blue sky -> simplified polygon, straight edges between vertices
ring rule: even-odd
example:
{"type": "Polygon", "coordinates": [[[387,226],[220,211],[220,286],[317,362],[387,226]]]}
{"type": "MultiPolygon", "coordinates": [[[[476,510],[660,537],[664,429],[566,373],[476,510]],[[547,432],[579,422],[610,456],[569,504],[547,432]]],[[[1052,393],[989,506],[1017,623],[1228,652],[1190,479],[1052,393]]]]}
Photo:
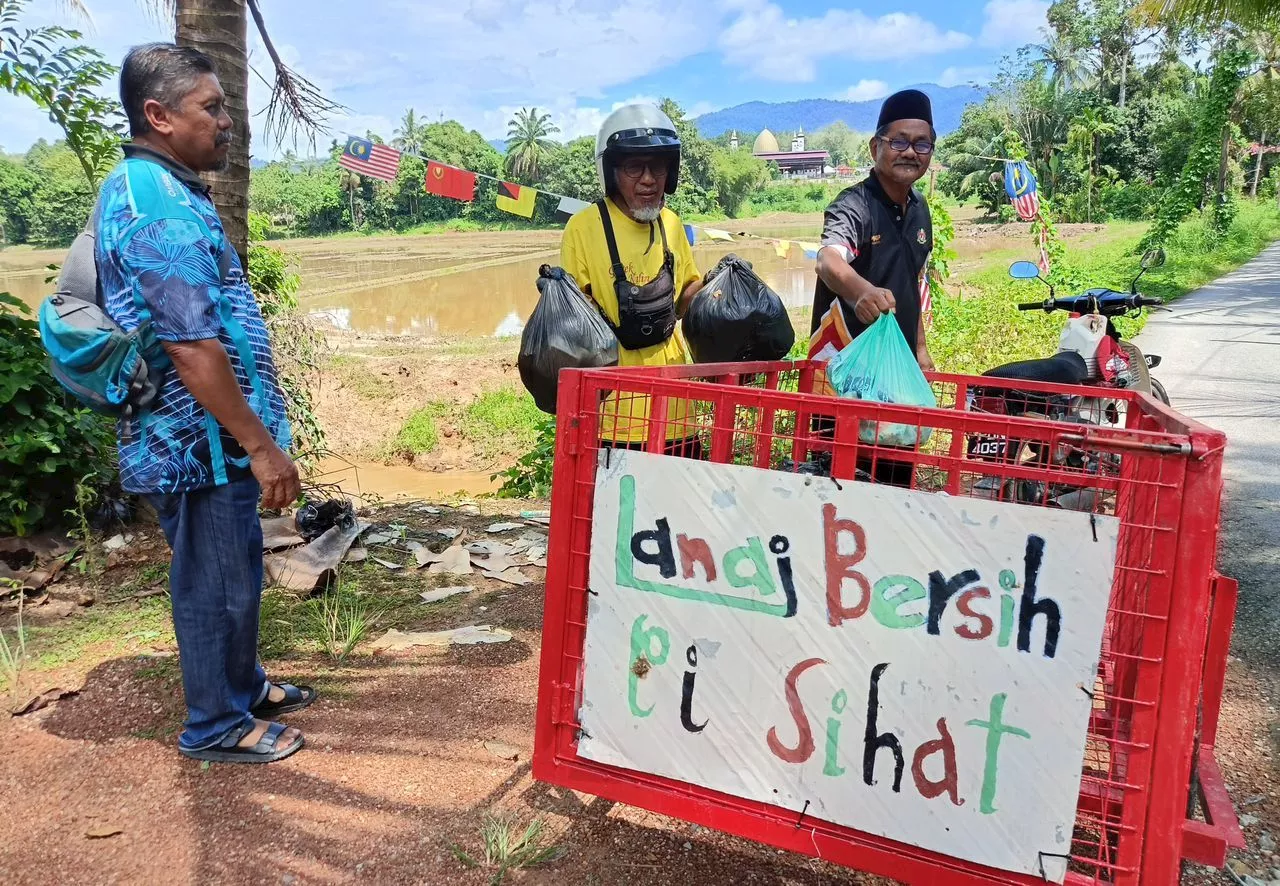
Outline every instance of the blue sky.
{"type": "MultiPolygon", "coordinates": [[[[1023,44],[1038,41],[1049,0],[848,0],[834,5],[806,0],[506,0],[262,0],[268,26],[283,58],[352,111],[329,121],[334,136],[372,129],[388,137],[407,106],[429,119],[454,118],[492,138],[503,136],[512,111],[531,104],[550,111],[566,136],[592,134],[611,109],[630,100],[670,95],[695,114],[752,100],[778,101],[808,98],[876,98],[907,84],[933,82],[949,85],[989,79],[1002,55],[1023,44]]],[[[170,36],[144,12],[142,0],[88,0],[95,19],[90,25],[60,16],[56,20],[86,30],[86,40],[118,62],[129,45],[170,36]]],[[[39,137],[56,138],[57,130],[28,103],[0,94],[0,147],[21,151],[39,137]]],[[[266,75],[270,62],[254,37],[250,62],[266,75]]],[[[266,102],[266,89],[251,76],[251,104],[256,110],[266,102]]],[[[254,142],[254,155],[277,156],[280,146],[254,142]]],[[[46,0],[30,7],[56,8],[46,0]]]]}

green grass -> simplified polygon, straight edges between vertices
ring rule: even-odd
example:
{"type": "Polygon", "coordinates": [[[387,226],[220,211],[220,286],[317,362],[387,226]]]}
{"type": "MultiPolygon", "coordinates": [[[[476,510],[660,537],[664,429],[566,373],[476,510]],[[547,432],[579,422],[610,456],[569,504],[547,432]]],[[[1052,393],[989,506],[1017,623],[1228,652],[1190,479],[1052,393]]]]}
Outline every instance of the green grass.
{"type": "MultiPolygon", "coordinates": [[[[953,273],[947,284],[953,288],[956,284],[986,286],[1003,283],[1006,279],[1009,266],[1017,260],[1038,260],[1038,249],[1028,227],[1024,241],[1012,246],[982,251],[979,256],[968,261],[961,259],[953,263],[953,273]]],[[[1107,264],[1120,264],[1147,231],[1147,224],[1140,222],[1117,222],[1108,224],[1098,232],[1083,235],[1066,242],[1068,258],[1074,262],[1085,261],[1097,261],[1107,264]]],[[[1136,269],[1136,258],[1132,266],[1136,269]]]]}
{"type": "Polygon", "coordinates": [[[464,409],[460,419],[460,429],[463,436],[472,442],[483,457],[489,458],[499,454],[523,451],[532,445],[537,438],[539,426],[544,416],[527,393],[510,388],[484,393],[464,409]]]}
{"type": "Polygon", "coordinates": [[[355,584],[340,576],[333,588],[304,603],[302,626],[309,638],[331,657],[337,660],[344,660],[368,634],[378,619],[379,611],[365,596],[360,594],[355,584]]]}
{"type": "Polygon", "coordinates": [[[12,639],[4,629],[0,627],[0,688],[12,691],[17,687],[28,662],[27,633],[23,618],[24,591],[20,583],[6,579],[5,584],[0,586],[8,590],[10,585],[17,589],[18,603],[15,625],[12,632],[12,639]]]}
{"type": "Polygon", "coordinates": [[[394,438],[387,446],[384,456],[391,457],[402,455],[411,456],[431,453],[438,448],[440,439],[439,422],[450,411],[447,404],[435,402],[417,410],[410,415],[394,438]]]}
{"type": "Polygon", "coordinates": [[[541,819],[535,819],[521,832],[511,817],[504,815],[486,814],[480,830],[483,852],[480,857],[474,857],[456,845],[451,846],[453,853],[464,866],[471,868],[483,867],[493,871],[489,886],[500,886],[509,871],[530,868],[557,860],[565,854],[563,848],[553,845],[545,845],[544,825],[541,819]]]}
{"type": "Polygon", "coordinates": [[[539,425],[543,416],[527,393],[510,387],[484,393],[463,408],[441,401],[432,402],[410,415],[392,440],[383,447],[381,457],[386,459],[432,453],[439,447],[443,428],[452,428],[473,446],[480,457],[488,459],[526,450],[536,439],[539,425]]]}
{"type": "Polygon", "coordinates": [[[109,655],[125,652],[136,644],[171,646],[175,645],[169,601],[166,595],[139,600],[136,605],[95,606],[56,624],[27,627],[27,648],[30,669],[48,670],[76,661],[88,650],[92,649],[109,655]]]}
{"type": "MultiPolygon", "coordinates": [[[[935,326],[929,336],[930,351],[942,371],[978,373],[1005,362],[1048,355],[1055,352],[1066,314],[1016,311],[1016,303],[1042,300],[1048,292],[1040,282],[1009,280],[1004,257],[996,256],[965,275],[965,298],[944,298],[935,302],[935,326]]],[[[1138,289],[1145,294],[1171,301],[1227,273],[1257,255],[1269,243],[1280,238],[1280,211],[1271,203],[1256,204],[1242,201],[1237,219],[1225,236],[1213,233],[1206,218],[1195,217],[1182,223],[1166,245],[1167,264],[1143,277],[1138,289]]],[[[1140,258],[1134,252],[1145,230],[1145,224],[1120,223],[1114,235],[1083,248],[1067,243],[1070,282],[1062,287],[1059,294],[1073,294],[1093,285],[1124,290],[1137,272],[1140,258]]],[[[1145,322],[1145,318],[1119,321],[1125,336],[1135,335],[1145,322]]]]}

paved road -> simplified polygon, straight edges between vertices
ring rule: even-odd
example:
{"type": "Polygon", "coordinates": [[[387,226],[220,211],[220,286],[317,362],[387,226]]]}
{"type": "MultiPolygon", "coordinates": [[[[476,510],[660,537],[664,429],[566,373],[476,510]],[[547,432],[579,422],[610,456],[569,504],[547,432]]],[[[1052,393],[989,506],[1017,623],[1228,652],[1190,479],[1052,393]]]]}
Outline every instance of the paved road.
{"type": "Polygon", "coordinates": [[[1241,593],[1233,651],[1262,675],[1274,680],[1280,677],[1280,520],[1280,244],[1275,244],[1247,266],[1176,302],[1171,313],[1156,313],[1137,342],[1144,353],[1160,354],[1165,362],[1153,374],[1166,384],[1174,408],[1228,434],[1224,546],[1221,553],[1222,571],[1241,580],[1241,593]]]}

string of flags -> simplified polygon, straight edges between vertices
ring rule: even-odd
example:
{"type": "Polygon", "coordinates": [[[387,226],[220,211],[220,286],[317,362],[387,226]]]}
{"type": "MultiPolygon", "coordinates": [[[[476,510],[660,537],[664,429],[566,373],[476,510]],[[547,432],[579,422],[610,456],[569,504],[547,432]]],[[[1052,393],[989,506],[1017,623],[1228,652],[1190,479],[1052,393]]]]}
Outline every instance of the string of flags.
{"type": "MultiPolygon", "coordinates": [[[[505,181],[496,177],[446,164],[364,138],[349,136],[338,164],[353,173],[392,183],[398,176],[403,156],[415,157],[426,162],[424,188],[427,193],[462,202],[474,202],[479,178],[497,182],[496,207],[505,212],[525,218],[533,217],[538,193],[557,199],[556,218],[563,222],[592,204],[575,198],[505,181]]],[[[820,245],[815,243],[755,236],[744,232],[733,233],[720,229],[684,224],[684,230],[689,243],[694,246],[700,238],[711,241],[730,242],[749,239],[772,243],[779,258],[786,258],[793,245],[801,248],[806,258],[816,258],[820,245]]]]}

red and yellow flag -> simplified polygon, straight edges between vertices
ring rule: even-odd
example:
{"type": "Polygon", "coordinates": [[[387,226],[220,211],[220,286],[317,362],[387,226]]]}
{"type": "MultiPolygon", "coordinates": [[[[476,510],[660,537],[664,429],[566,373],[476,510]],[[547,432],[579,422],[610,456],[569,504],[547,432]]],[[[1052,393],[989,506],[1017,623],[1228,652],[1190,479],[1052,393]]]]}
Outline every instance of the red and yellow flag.
{"type": "Polygon", "coordinates": [[[501,181],[498,186],[496,201],[497,208],[506,212],[527,218],[532,218],[537,193],[536,189],[501,181]]]}

